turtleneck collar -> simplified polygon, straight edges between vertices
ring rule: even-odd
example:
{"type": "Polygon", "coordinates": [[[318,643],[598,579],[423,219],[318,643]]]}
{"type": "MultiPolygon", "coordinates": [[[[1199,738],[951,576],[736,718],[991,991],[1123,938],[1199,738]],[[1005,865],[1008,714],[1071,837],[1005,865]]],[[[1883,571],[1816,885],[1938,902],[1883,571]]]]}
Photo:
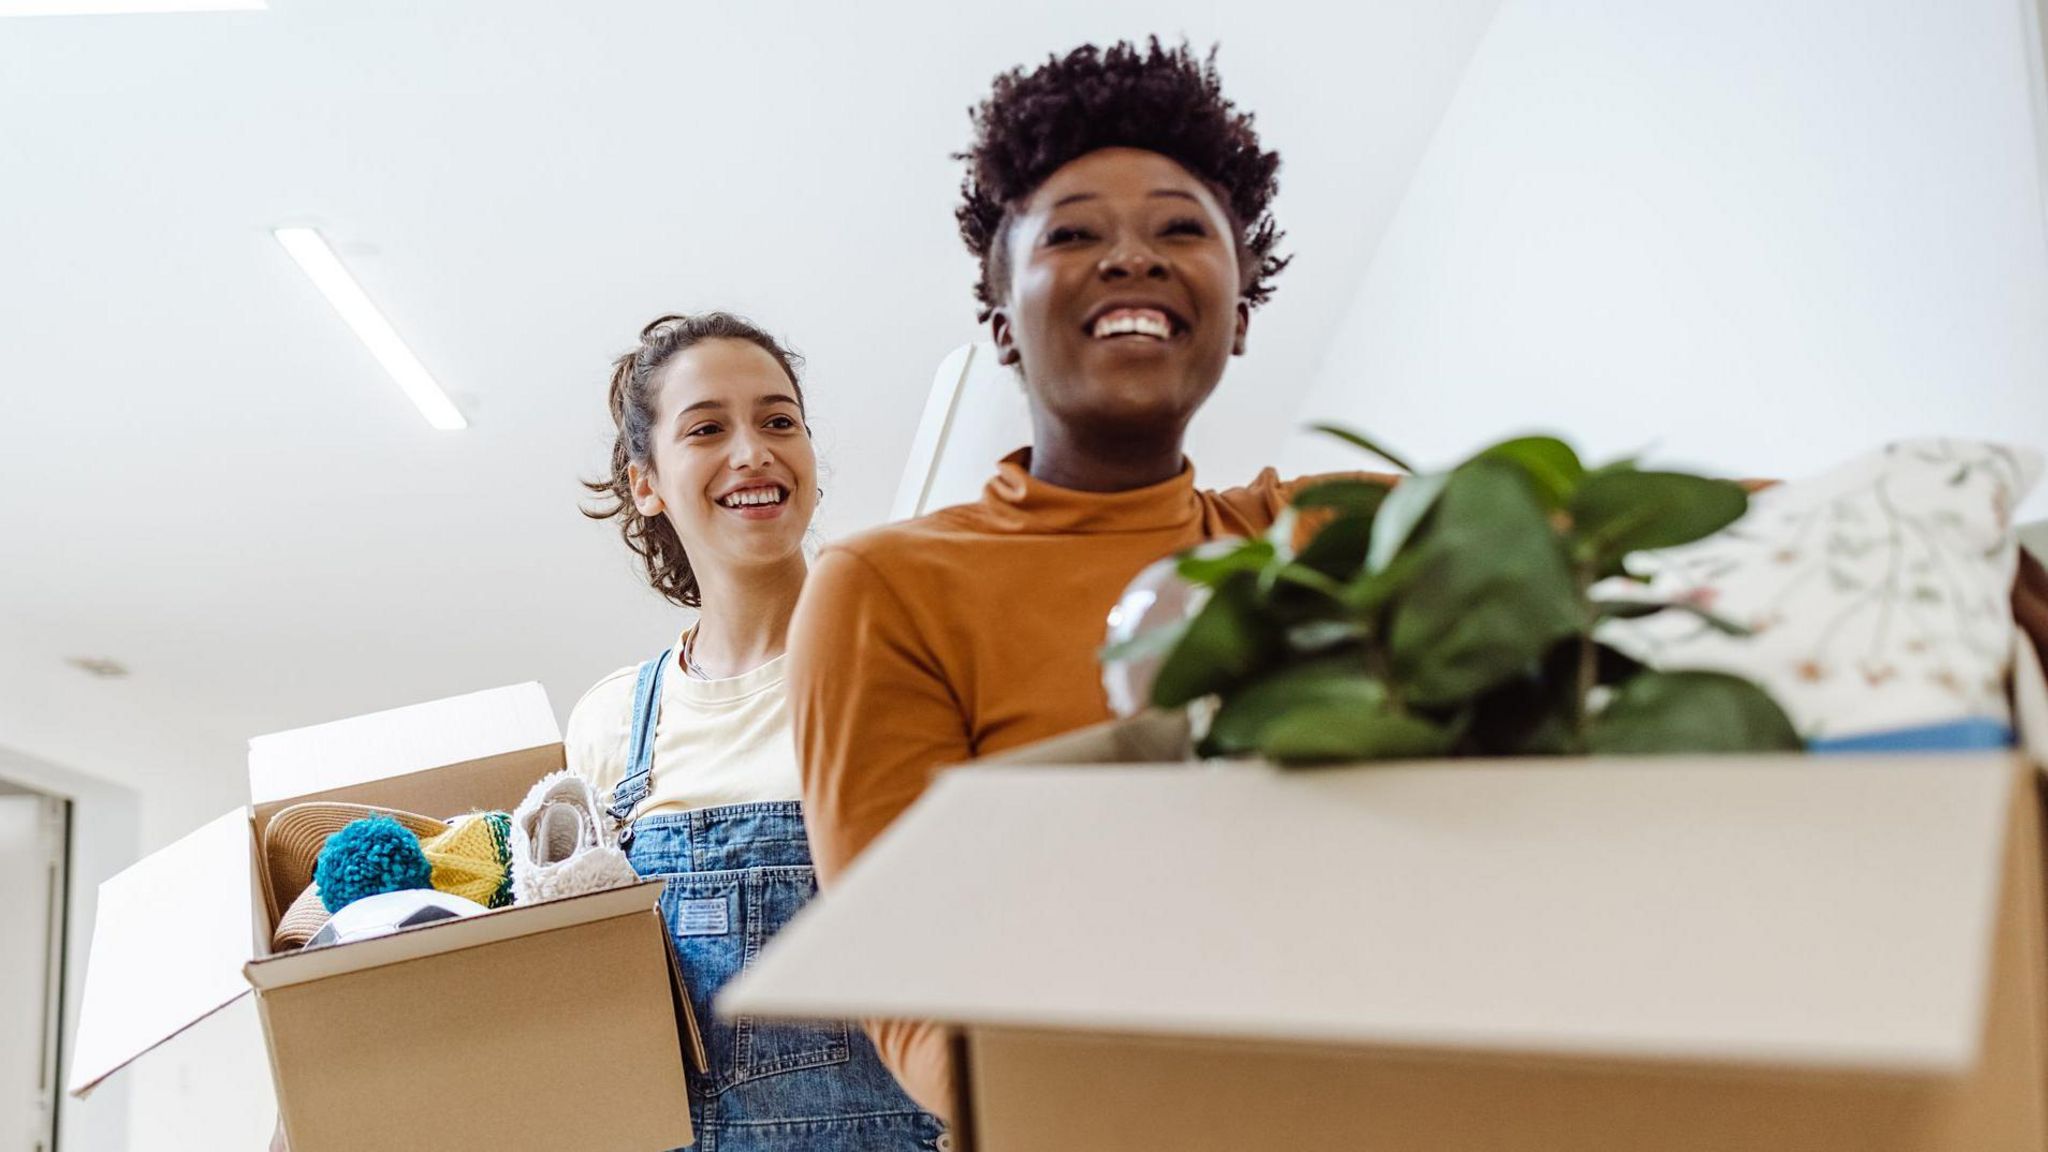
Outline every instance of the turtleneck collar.
{"type": "Polygon", "coordinates": [[[1033,477],[1029,470],[1031,450],[1025,447],[1004,458],[983,492],[980,507],[999,530],[1035,533],[1104,533],[1162,531],[1198,522],[1203,512],[1194,487],[1194,467],[1183,458],[1180,474],[1162,483],[1120,492],[1087,492],[1059,487],[1033,477]]]}

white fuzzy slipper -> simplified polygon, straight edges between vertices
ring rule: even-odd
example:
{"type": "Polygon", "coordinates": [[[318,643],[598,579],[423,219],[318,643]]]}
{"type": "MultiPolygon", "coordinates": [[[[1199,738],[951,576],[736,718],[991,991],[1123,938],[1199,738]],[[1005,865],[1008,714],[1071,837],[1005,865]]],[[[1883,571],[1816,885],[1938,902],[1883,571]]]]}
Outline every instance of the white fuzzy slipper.
{"type": "Polygon", "coordinates": [[[587,781],[565,770],[553,773],[538,781],[512,814],[510,835],[511,887],[516,905],[575,896],[633,883],[639,879],[625,854],[617,845],[612,825],[587,781]]]}

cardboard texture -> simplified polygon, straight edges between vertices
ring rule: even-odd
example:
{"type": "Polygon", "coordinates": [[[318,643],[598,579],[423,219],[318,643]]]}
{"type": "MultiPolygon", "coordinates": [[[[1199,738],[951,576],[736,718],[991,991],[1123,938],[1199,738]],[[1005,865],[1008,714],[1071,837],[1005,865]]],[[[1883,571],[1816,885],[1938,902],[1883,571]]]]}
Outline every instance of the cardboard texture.
{"type": "Polygon", "coordinates": [[[644,1101],[686,1102],[674,1019],[668,1007],[670,971],[663,951],[646,945],[663,928],[658,909],[643,908],[635,914],[267,990],[257,1000],[271,1044],[281,1114],[293,1149],[457,1148],[660,1152],[692,1141],[686,1107],[669,1116],[644,1101]],[[393,1053],[419,1053],[419,1057],[393,1060],[393,1053]]]}
{"type": "MultiPolygon", "coordinates": [[[[980,1152],[1020,1149],[1577,1149],[1972,1150],[2048,1148],[2048,975],[2039,775],[2024,754],[1432,763],[1286,772],[1259,765],[984,764],[951,771],[725,993],[719,1009],[762,1016],[932,1019],[959,1026],[964,1054],[962,1138],[980,1152]]],[[[1058,756],[1087,762],[1154,739],[1111,728],[1062,738],[1058,756]]],[[[2023,666],[2019,693],[2041,695],[2023,666]]]]}
{"type": "Polygon", "coordinates": [[[683,1060],[705,1061],[658,905],[661,881],[544,904],[508,908],[341,946],[270,956],[268,939],[281,902],[270,890],[260,850],[261,830],[278,809],[307,800],[343,800],[436,815],[514,807],[538,778],[564,764],[552,710],[539,686],[530,683],[259,738],[250,743],[252,806],[228,814],[108,881],[102,892],[69,1091],[78,1096],[202,1017],[255,988],[287,1138],[294,1152],[348,1152],[371,1147],[434,1147],[437,1151],[582,1148],[600,1152],[654,1152],[692,1142],[683,1060]]]}

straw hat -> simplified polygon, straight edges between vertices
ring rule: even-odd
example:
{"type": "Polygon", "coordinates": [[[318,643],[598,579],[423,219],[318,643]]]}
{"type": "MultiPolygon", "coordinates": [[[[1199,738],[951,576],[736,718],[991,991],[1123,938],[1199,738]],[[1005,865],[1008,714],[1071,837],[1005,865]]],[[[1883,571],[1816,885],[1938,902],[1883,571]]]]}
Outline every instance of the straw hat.
{"type": "Polygon", "coordinates": [[[315,801],[288,806],[275,814],[264,830],[262,844],[272,897],[280,908],[295,904],[311,884],[319,856],[329,838],[354,821],[376,815],[389,816],[424,841],[448,830],[444,821],[397,810],[341,802],[315,801]]]}
{"type": "Polygon", "coordinates": [[[301,948],[327,920],[328,913],[312,880],[320,854],[330,837],[354,821],[373,815],[387,815],[416,835],[432,870],[432,886],[437,890],[465,897],[492,908],[510,903],[509,817],[503,812],[471,813],[448,822],[398,810],[334,802],[308,802],[279,810],[264,831],[263,849],[274,899],[289,903],[273,934],[273,952],[301,948]]]}
{"type": "Polygon", "coordinates": [[[317,886],[309,884],[295,899],[279,921],[273,935],[272,953],[279,953],[303,948],[327,921],[329,914],[322,903],[317,886]]]}

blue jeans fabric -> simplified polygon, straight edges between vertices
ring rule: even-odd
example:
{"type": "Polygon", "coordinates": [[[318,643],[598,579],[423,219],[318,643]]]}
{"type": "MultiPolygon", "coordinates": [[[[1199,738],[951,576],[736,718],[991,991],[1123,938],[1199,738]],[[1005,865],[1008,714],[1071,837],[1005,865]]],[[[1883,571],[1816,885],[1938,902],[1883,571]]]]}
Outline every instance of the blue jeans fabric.
{"type": "Polygon", "coordinates": [[[641,818],[633,824],[628,854],[640,876],[666,880],[661,902],[710,1060],[709,1075],[690,1071],[691,1111],[699,1152],[872,1152],[942,1148],[942,1126],[905,1096],[860,1027],[846,1023],[804,1024],[718,1018],[710,1006],[720,988],[755,958],[762,947],[816,891],[798,802],[735,805],[641,818]]]}

